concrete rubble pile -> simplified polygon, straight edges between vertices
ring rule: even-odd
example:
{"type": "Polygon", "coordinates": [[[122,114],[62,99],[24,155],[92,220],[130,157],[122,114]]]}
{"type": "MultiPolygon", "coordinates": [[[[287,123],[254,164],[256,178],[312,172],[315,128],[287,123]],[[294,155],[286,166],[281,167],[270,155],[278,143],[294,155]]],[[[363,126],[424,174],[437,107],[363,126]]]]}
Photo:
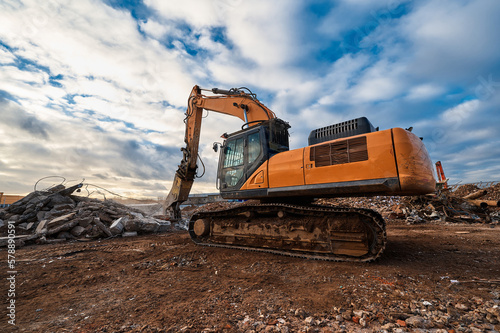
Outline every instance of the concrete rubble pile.
{"type": "Polygon", "coordinates": [[[348,207],[366,208],[375,210],[382,214],[384,218],[391,220],[404,219],[409,224],[436,222],[467,223],[486,223],[494,225],[500,223],[500,183],[483,189],[471,184],[466,184],[458,187],[455,191],[442,191],[434,194],[421,196],[395,197],[387,196],[322,199],[316,201],[316,204],[327,205],[334,205],[348,207]]]}
{"type": "Polygon", "coordinates": [[[8,242],[7,232],[9,225],[15,225],[15,232],[16,245],[21,246],[29,242],[38,244],[63,242],[67,240],[84,240],[120,236],[134,236],[138,234],[165,232],[172,229],[171,222],[154,218],[146,215],[139,210],[118,203],[111,200],[102,201],[71,194],[83,185],[79,184],[68,188],[59,185],[46,191],[35,191],[10,206],[4,210],[0,210],[0,246],[6,246],[8,242]]]}

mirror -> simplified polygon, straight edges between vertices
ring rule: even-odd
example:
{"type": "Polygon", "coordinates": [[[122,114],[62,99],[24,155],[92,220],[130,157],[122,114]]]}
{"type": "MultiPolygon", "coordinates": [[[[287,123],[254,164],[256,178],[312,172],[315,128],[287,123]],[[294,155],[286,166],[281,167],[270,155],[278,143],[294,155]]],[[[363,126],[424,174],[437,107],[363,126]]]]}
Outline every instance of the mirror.
{"type": "Polygon", "coordinates": [[[221,144],[217,142],[214,142],[213,144],[213,148],[214,152],[216,152],[217,154],[218,150],[219,145],[221,145],[221,144]]]}

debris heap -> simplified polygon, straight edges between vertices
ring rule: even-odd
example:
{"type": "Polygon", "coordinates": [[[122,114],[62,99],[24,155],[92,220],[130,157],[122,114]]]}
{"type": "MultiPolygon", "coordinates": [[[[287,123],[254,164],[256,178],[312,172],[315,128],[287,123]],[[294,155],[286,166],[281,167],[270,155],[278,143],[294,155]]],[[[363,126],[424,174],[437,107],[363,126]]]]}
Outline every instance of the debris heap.
{"type": "Polygon", "coordinates": [[[458,187],[454,192],[443,191],[434,194],[419,196],[396,197],[386,196],[346,198],[320,199],[315,203],[323,205],[334,205],[373,209],[381,213],[386,219],[391,220],[404,219],[409,224],[423,223],[427,222],[466,223],[479,223],[498,224],[500,220],[500,184],[482,189],[472,184],[466,184],[458,187]]]}
{"type": "Polygon", "coordinates": [[[143,233],[150,233],[165,232],[171,230],[171,222],[147,216],[139,210],[118,203],[111,200],[102,201],[71,194],[83,185],[79,184],[68,188],[60,185],[46,191],[35,191],[0,212],[0,236],[0,246],[5,246],[8,240],[7,236],[9,225],[14,225],[16,230],[15,237],[17,246],[23,245],[27,242],[46,243],[55,243],[75,239],[83,240],[119,236],[131,236],[143,233]]]}

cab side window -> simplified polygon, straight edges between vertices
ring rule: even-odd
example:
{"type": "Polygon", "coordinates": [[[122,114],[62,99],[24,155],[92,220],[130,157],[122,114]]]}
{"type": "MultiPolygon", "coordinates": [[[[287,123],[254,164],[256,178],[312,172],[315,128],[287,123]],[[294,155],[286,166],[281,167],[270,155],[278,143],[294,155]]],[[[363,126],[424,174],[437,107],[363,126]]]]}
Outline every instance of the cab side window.
{"type": "Polygon", "coordinates": [[[223,167],[234,167],[238,166],[243,165],[244,159],[244,142],[243,138],[241,138],[230,142],[229,141],[226,147],[224,163],[223,167]]]}
{"type": "Polygon", "coordinates": [[[259,156],[261,152],[260,134],[258,132],[252,134],[248,136],[248,164],[252,164],[259,156]]]}
{"type": "Polygon", "coordinates": [[[233,187],[237,185],[240,181],[244,174],[244,138],[240,138],[228,142],[224,150],[224,158],[223,167],[221,175],[222,188],[233,187]]]}

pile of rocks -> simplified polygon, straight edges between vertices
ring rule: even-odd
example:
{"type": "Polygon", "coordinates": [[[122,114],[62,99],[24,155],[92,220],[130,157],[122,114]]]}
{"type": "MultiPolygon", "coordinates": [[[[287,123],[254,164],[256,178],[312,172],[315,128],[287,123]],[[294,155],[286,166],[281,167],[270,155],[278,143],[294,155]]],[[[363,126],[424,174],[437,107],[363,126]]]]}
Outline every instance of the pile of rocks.
{"type": "MultiPolygon", "coordinates": [[[[432,332],[437,333],[462,332],[497,332],[500,316],[500,307],[492,301],[487,301],[476,297],[468,303],[458,303],[448,302],[444,304],[425,301],[412,301],[406,309],[395,305],[385,308],[372,306],[368,309],[344,308],[333,308],[333,312],[320,314],[309,314],[303,309],[290,309],[290,313],[273,314],[267,317],[263,315],[259,318],[252,317],[248,315],[239,317],[235,325],[239,332],[335,332],[432,332]]],[[[204,332],[214,332],[208,329],[204,332]]]]}
{"type": "Polygon", "coordinates": [[[35,191],[10,206],[4,210],[0,210],[0,236],[0,246],[5,246],[8,242],[7,233],[10,225],[14,225],[16,244],[21,247],[25,242],[47,243],[55,243],[75,239],[104,238],[118,236],[132,236],[142,233],[153,233],[169,231],[172,227],[170,222],[150,217],[138,210],[115,202],[111,200],[102,201],[72,194],[83,185],[79,184],[68,188],[60,185],[46,191],[35,191]]]}

